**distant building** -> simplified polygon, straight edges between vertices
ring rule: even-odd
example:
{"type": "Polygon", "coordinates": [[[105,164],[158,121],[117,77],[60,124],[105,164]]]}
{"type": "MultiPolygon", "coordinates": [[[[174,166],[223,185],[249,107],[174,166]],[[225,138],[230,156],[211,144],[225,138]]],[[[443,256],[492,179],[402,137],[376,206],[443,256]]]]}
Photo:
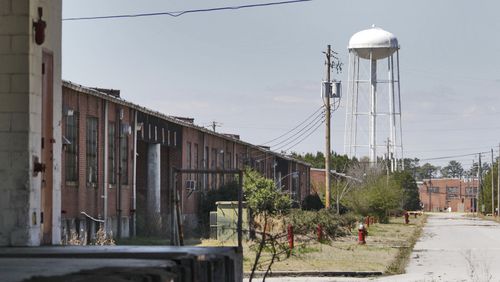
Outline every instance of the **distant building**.
{"type": "Polygon", "coordinates": [[[478,190],[478,179],[473,179],[443,178],[445,179],[425,179],[419,182],[418,183],[420,198],[424,211],[444,211],[450,207],[452,212],[466,212],[475,211],[476,207],[476,198],[478,190]]]}

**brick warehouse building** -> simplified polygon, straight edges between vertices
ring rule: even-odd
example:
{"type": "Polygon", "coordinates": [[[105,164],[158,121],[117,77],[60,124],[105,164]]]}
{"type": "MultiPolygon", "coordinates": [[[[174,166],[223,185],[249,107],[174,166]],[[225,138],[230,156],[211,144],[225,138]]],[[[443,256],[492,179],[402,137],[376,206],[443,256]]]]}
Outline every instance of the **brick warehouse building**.
{"type": "MultiPolygon", "coordinates": [[[[182,168],[223,169],[242,169],[247,166],[254,168],[268,178],[272,179],[298,203],[309,193],[310,173],[308,164],[271,151],[267,148],[254,145],[241,141],[237,135],[220,134],[195,125],[192,119],[167,116],[121,99],[117,90],[102,89],[85,87],[63,80],[62,101],[62,133],[64,146],[62,160],[62,238],[67,240],[73,231],[81,237],[93,237],[102,219],[107,230],[119,237],[127,237],[156,226],[164,232],[168,231],[171,206],[169,200],[171,196],[169,173],[170,167],[182,168]]],[[[200,193],[217,188],[232,180],[230,176],[214,175],[186,175],[176,181],[176,187],[180,193],[180,201],[183,223],[188,231],[196,228],[198,222],[197,215],[200,193]]]]}
{"type": "Polygon", "coordinates": [[[444,211],[449,207],[451,207],[451,211],[456,212],[467,212],[474,211],[476,204],[476,198],[478,190],[478,179],[473,179],[444,178],[442,179],[425,179],[421,182],[418,183],[420,198],[424,211],[444,211]]]}

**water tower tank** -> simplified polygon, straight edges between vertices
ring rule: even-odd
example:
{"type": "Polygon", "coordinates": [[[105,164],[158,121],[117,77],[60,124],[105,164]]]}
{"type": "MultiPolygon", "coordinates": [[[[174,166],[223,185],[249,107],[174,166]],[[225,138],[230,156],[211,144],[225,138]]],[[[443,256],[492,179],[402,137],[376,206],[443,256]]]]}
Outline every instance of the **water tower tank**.
{"type": "Polygon", "coordinates": [[[376,60],[385,58],[393,54],[399,48],[397,39],[395,35],[378,27],[373,26],[373,27],[369,29],[363,30],[354,34],[351,38],[349,42],[348,49],[356,52],[359,57],[366,59],[371,59],[376,60]],[[370,57],[370,53],[372,53],[372,57],[370,57]]]}

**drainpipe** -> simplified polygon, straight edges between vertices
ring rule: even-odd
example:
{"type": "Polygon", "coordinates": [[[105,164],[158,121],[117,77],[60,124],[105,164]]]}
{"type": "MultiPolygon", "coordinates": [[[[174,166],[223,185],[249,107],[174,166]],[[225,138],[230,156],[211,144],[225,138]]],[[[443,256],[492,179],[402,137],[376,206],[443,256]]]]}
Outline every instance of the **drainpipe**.
{"type": "Polygon", "coordinates": [[[109,146],[108,130],[109,132],[108,124],[109,126],[108,117],[109,113],[108,108],[108,101],[104,101],[104,137],[104,144],[103,171],[104,178],[103,183],[103,196],[102,194],[103,202],[103,226],[105,234],[108,234],[107,220],[108,216],[108,179],[109,181],[108,172],[108,160],[109,154],[108,150],[109,146]]]}
{"type": "Polygon", "coordinates": [[[118,152],[117,156],[117,160],[114,161],[118,163],[117,169],[118,167],[118,176],[116,181],[117,183],[116,196],[117,202],[116,200],[117,222],[117,238],[121,238],[121,183],[122,170],[121,163],[121,148],[122,134],[122,130],[121,109],[117,109],[116,114],[118,118],[118,122],[115,123],[117,127],[116,134],[117,138],[114,139],[118,140],[117,152],[118,152]]]}
{"type": "Polygon", "coordinates": [[[133,227],[132,230],[132,236],[135,237],[136,235],[136,184],[137,154],[137,111],[134,111],[134,120],[133,133],[134,131],[133,140],[133,171],[132,178],[133,176],[132,189],[132,207],[133,211],[132,220],[133,227]]]}

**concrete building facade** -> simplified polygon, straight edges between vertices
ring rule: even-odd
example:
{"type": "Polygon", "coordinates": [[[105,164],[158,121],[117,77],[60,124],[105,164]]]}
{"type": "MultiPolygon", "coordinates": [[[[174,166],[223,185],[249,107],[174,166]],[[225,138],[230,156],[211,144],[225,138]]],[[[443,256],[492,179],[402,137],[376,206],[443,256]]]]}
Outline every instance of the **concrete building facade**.
{"type": "Polygon", "coordinates": [[[53,224],[61,221],[61,100],[61,16],[62,0],[0,0],[0,100],[0,177],[0,245],[33,246],[41,244],[60,244],[60,224],[53,224]]]}
{"type": "Polygon", "coordinates": [[[425,179],[418,183],[420,198],[424,211],[445,211],[450,207],[452,212],[468,212],[475,211],[478,188],[479,183],[477,179],[442,178],[444,179],[425,179]]]}

